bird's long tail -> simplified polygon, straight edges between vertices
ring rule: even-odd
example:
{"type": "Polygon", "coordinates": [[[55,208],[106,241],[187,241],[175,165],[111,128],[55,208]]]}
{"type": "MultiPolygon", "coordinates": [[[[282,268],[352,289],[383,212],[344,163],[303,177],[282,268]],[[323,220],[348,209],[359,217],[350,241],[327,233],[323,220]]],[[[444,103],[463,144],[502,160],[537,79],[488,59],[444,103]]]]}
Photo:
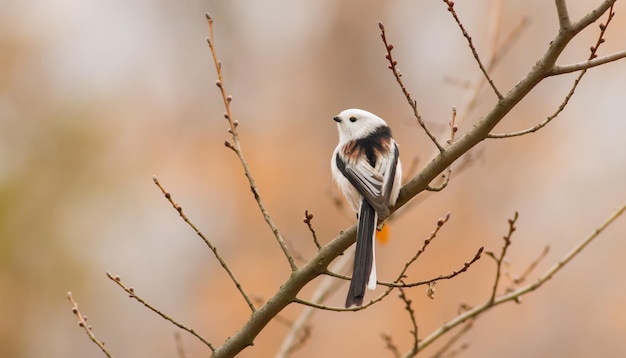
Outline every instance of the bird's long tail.
{"type": "Polygon", "coordinates": [[[356,246],[353,273],[345,305],[348,308],[353,305],[361,306],[364,298],[366,284],[369,289],[375,289],[376,285],[376,270],[375,265],[374,238],[378,216],[376,211],[370,203],[366,200],[362,198],[358,222],[356,246]]]}

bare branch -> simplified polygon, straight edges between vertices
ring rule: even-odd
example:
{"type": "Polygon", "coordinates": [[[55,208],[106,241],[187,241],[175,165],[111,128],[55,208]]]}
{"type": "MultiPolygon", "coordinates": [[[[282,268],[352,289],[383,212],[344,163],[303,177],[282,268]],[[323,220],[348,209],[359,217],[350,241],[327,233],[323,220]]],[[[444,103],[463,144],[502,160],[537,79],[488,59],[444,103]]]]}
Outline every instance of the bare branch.
{"type": "MultiPolygon", "coordinates": [[[[559,115],[565,108],[574,94],[577,87],[589,68],[594,66],[591,66],[587,68],[583,68],[579,75],[578,75],[568,93],[555,112],[549,116],[542,122],[530,128],[523,130],[514,132],[499,134],[489,134],[487,138],[499,139],[519,136],[535,132],[544,127],[559,115]]],[[[597,56],[597,51],[599,47],[604,41],[604,35],[608,26],[616,13],[613,12],[613,5],[611,5],[606,23],[606,24],[599,24],[600,33],[596,41],[595,45],[590,47],[590,54],[587,62],[593,61],[597,56]]],[[[552,71],[559,66],[554,65],[551,70],[546,73],[546,77],[553,76],[552,71]]],[[[626,50],[625,55],[621,57],[626,57],[626,50]]]]}
{"type": "MultiPolygon", "coordinates": [[[[490,73],[495,70],[514,43],[517,41],[522,33],[527,27],[530,22],[528,17],[524,17],[509,33],[500,44],[498,47],[492,47],[489,52],[489,56],[486,67],[487,71],[490,73]]],[[[463,115],[460,119],[459,123],[471,113],[476,106],[481,90],[487,82],[483,75],[479,74],[473,81],[469,81],[467,88],[468,90],[460,108],[463,115]]],[[[500,37],[495,32],[500,32],[499,28],[494,25],[490,32],[492,45],[500,37]]],[[[499,26],[501,21],[491,20],[499,26]]],[[[497,15],[495,14],[491,16],[493,18],[497,15]]],[[[496,13],[497,9],[491,12],[496,13]]]]}
{"type": "Polygon", "coordinates": [[[308,212],[308,210],[305,210],[305,217],[303,221],[307,226],[312,236],[314,243],[318,250],[322,247],[321,246],[319,242],[315,231],[312,225],[313,214],[308,212]]]}
{"type": "Polygon", "coordinates": [[[559,20],[559,26],[562,31],[568,30],[571,25],[571,23],[567,7],[565,0],[556,0],[555,3],[558,16],[559,20]]]}
{"type": "Polygon", "coordinates": [[[422,128],[427,135],[435,145],[440,152],[444,152],[444,149],[427,127],[417,109],[417,101],[413,99],[401,80],[402,75],[397,66],[397,61],[393,59],[392,52],[394,46],[387,41],[385,30],[383,23],[379,21],[379,27],[381,31],[381,37],[386,49],[386,53],[385,57],[390,63],[388,67],[393,73],[395,78],[413,111],[415,117],[422,128]]]}
{"type": "Polygon", "coordinates": [[[451,279],[455,277],[468,270],[470,266],[480,259],[482,254],[484,250],[484,247],[480,247],[475,254],[473,258],[469,261],[464,263],[462,268],[458,269],[447,275],[441,275],[437,277],[428,280],[415,282],[411,283],[402,283],[394,282],[390,283],[386,282],[378,282],[378,284],[382,286],[407,288],[419,286],[428,284],[429,285],[434,283],[438,281],[451,279]]]}
{"type": "Polygon", "coordinates": [[[273,233],[289,264],[293,273],[297,268],[293,258],[290,254],[286,244],[273,220],[261,199],[260,193],[247,162],[243,154],[241,147],[237,129],[239,122],[233,119],[230,105],[232,101],[232,96],[227,94],[224,84],[221,62],[218,59],[214,43],[213,20],[207,12],[206,16],[209,27],[209,37],[207,40],[217,73],[218,79],[215,84],[219,89],[222,96],[226,112],[224,115],[230,125],[229,132],[231,134],[233,143],[225,142],[226,146],[234,151],[238,157],[244,170],[245,175],[248,180],[250,187],[259,208],[267,224],[273,233]]]}
{"type": "Polygon", "coordinates": [[[609,15],[610,17],[614,16],[613,10],[613,6],[616,0],[605,0],[600,3],[600,5],[588,13],[584,16],[578,21],[571,25],[572,37],[594,22],[603,14],[610,9],[609,15]]]}
{"type": "Polygon", "coordinates": [[[153,176],[153,181],[161,191],[173,207],[178,212],[180,216],[195,232],[205,243],[213,253],[215,257],[226,272],[246,302],[252,312],[256,311],[254,305],[235,276],[225,261],[218,252],[216,247],[191,221],[185,214],[181,206],[173,200],[171,195],[161,184],[156,176],[153,176]]]}
{"type": "Polygon", "coordinates": [[[511,238],[513,233],[516,229],[515,225],[517,220],[519,216],[517,211],[516,211],[513,218],[508,220],[509,228],[508,234],[503,237],[504,243],[499,257],[495,258],[497,267],[496,272],[496,276],[493,287],[490,299],[490,303],[494,301],[496,296],[499,283],[501,275],[502,264],[505,257],[508,249],[511,244],[511,238]]]}
{"type": "Polygon", "coordinates": [[[443,0],[448,6],[448,10],[451,14],[462,32],[467,41],[471,51],[481,71],[499,100],[501,100],[504,98],[493,82],[483,64],[474,45],[471,37],[460,20],[454,8],[454,2],[450,0],[443,0]]]}
{"type": "Polygon", "coordinates": [[[418,329],[417,322],[415,316],[415,312],[411,306],[412,302],[406,295],[403,289],[399,287],[399,298],[403,301],[405,305],[405,309],[408,313],[411,321],[412,329],[410,332],[412,336],[413,340],[413,345],[412,349],[418,354],[418,329]]]}
{"type": "MultiPolygon", "coordinates": [[[[483,304],[475,307],[458,315],[458,316],[444,324],[420,342],[418,349],[422,350],[443,335],[452,329],[465,322],[478,316],[491,308],[510,301],[517,301],[522,295],[537,289],[549,280],[574,258],[589,244],[595,239],[609,226],[626,211],[626,203],[616,211],[579,244],[576,246],[557,263],[547,271],[534,283],[518,289],[510,293],[497,297],[494,301],[488,300],[483,304]]],[[[411,351],[405,353],[404,357],[411,357],[413,352],[411,351]]]]}
{"type": "Polygon", "coordinates": [[[92,330],[92,326],[87,324],[87,316],[82,315],[78,308],[78,303],[74,300],[71,292],[68,292],[67,296],[72,305],[72,311],[79,321],[78,323],[80,327],[82,327],[92,342],[96,344],[108,358],[113,358],[112,354],[105,348],[105,344],[103,341],[99,341],[96,337],[92,330]]]}
{"type": "Polygon", "coordinates": [[[173,324],[179,328],[191,334],[197,338],[206,345],[214,352],[216,350],[214,346],[192,329],[185,326],[156,308],[150,304],[142,298],[137,295],[132,287],[126,287],[121,281],[120,276],[113,276],[107,272],[106,274],[109,279],[115,283],[120,287],[132,298],[136,300],[152,311],[173,324]]]}
{"type": "Polygon", "coordinates": [[[554,66],[552,70],[548,72],[547,76],[553,76],[584,70],[598,66],[621,59],[626,57],[626,50],[620,51],[607,56],[599,57],[581,62],[567,65],[554,66]]]}
{"type": "MultiPolygon", "coordinates": [[[[456,124],[456,116],[457,114],[456,107],[452,107],[452,115],[450,121],[449,120],[450,136],[446,142],[449,146],[454,142],[456,133],[458,132],[458,127],[456,124]]],[[[451,174],[451,166],[447,168],[446,173],[441,176],[443,180],[441,184],[435,187],[429,185],[426,190],[434,192],[438,192],[446,188],[449,182],[451,174]]]]}

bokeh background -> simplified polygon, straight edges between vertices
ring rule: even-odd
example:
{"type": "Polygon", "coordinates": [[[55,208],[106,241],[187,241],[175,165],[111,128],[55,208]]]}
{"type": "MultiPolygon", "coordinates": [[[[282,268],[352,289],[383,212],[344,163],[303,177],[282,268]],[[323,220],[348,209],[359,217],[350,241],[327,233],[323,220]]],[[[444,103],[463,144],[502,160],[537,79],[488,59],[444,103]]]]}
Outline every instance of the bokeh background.
{"type": "MultiPolygon", "coordinates": [[[[205,10],[215,17],[216,41],[244,150],[267,207],[290,245],[305,258],[315,251],[303,218],[305,208],[312,212],[320,241],[326,243],[355,220],[334,204],[337,193],[330,179],[329,158],[338,138],[332,116],[347,107],[365,108],[387,119],[400,145],[406,169],[416,159],[420,168],[430,159],[433,148],[414,119],[386,64],[377,22],[384,21],[406,84],[418,102],[422,114],[435,133],[444,134],[452,105],[462,109],[469,92],[457,83],[479,78],[479,72],[464,39],[441,1],[392,1],[364,3],[357,1],[76,1],[1,1],[0,10],[0,357],[102,357],[78,326],[65,295],[71,290],[97,335],[117,357],[175,357],[174,327],[132,300],[104,276],[106,271],[117,274],[147,300],[219,345],[248,318],[247,307],[208,250],[171,207],[151,181],[156,174],[193,221],[213,241],[249,293],[260,300],[268,299],[289,275],[288,266],[257,209],[237,159],[222,143],[229,137],[208,48],[205,10]]],[[[498,252],[514,211],[521,213],[506,269],[512,276],[520,274],[548,244],[551,251],[531,278],[546,270],[626,200],[625,130],[626,60],[590,70],[562,116],[538,133],[515,139],[486,141],[474,152],[470,166],[454,174],[447,190],[419,196],[416,204],[393,221],[390,242],[378,248],[379,277],[390,280],[418,248],[440,217],[450,210],[452,219],[409,273],[412,280],[426,279],[459,268],[481,245],[498,252]]],[[[463,357],[623,356],[626,352],[625,219],[621,219],[539,291],[524,296],[521,304],[505,304],[480,318],[461,342],[469,344],[463,357]]],[[[389,356],[380,333],[390,334],[402,352],[411,346],[410,323],[401,301],[394,296],[360,314],[318,312],[311,322],[311,334],[295,357],[389,356]]],[[[503,1],[501,13],[501,40],[525,17],[530,21],[492,76],[505,93],[525,74],[546,49],[558,26],[553,3],[536,0],[527,2],[503,1]]],[[[496,265],[486,256],[460,278],[439,283],[434,301],[426,297],[424,287],[411,291],[422,338],[456,314],[459,304],[476,305],[488,298],[496,265]]],[[[567,92],[576,74],[547,79],[504,120],[498,131],[517,130],[537,124],[554,111],[567,92]]],[[[493,1],[458,2],[456,7],[481,54],[489,50],[493,1]]],[[[289,328],[273,321],[241,357],[263,357],[275,354],[289,328]]],[[[600,55],[624,49],[626,7],[618,2],[616,19],[609,28],[600,55]]],[[[567,48],[559,63],[584,61],[599,31],[594,24],[567,48]]],[[[489,109],[495,97],[484,89],[473,112],[459,114],[461,133],[489,109]]],[[[183,332],[183,345],[191,357],[209,356],[208,349],[183,332]]],[[[578,19],[598,1],[570,1],[571,15],[578,19]]],[[[303,308],[291,305],[280,316],[294,320],[303,308]]],[[[327,303],[341,306],[347,285],[342,287],[327,303]]],[[[310,298],[317,280],[300,294],[310,298]]]]}

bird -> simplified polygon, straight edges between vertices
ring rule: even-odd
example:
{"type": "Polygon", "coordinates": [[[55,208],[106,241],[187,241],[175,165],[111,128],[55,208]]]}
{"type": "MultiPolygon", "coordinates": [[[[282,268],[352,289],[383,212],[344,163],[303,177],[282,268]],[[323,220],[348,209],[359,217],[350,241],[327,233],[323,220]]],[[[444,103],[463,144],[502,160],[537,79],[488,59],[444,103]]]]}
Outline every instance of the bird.
{"type": "Polygon", "coordinates": [[[358,223],[353,272],[345,304],[346,308],[363,305],[366,285],[371,290],[376,289],[375,244],[375,233],[379,220],[384,221],[390,214],[390,209],[396,202],[401,187],[402,171],[398,146],[392,136],[391,129],[383,119],[370,112],[360,109],[345,109],[333,118],[339,131],[339,142],[332,155],[331,162],[332,176],[345,197],[350,207],[357,215],[358,223]]]}

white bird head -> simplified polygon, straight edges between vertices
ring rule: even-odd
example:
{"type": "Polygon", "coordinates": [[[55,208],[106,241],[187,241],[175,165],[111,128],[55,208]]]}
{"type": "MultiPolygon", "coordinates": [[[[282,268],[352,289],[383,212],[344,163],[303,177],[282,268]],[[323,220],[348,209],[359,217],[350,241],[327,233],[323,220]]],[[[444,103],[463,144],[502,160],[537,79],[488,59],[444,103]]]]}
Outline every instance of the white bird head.
{"type": "Polygon", "coordinates": [[[332,119],[337,122],[337,126],[339,131],[339,139],[340,143],[348,142],[357,139],[363,138],[372,133],[378,128],[382,126],[387,126],[387,123],[381,118],[367,111],[359,109],[346,109],[332,119]]]}

